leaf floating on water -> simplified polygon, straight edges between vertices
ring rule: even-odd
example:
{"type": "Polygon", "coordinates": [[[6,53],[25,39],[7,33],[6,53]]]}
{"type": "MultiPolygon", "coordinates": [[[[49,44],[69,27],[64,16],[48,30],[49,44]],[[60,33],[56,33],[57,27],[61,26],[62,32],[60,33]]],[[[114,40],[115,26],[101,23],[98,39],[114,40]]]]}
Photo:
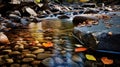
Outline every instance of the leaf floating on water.
{"type": "Polygon", "coordinates": [[[96,58],[92,55],[87,54],[85,55],[88,60],[91,60],[96,61],[96,58]]]}
{"type": "Polygon", "coordinates": [[[108,57],[102,57],[101,60],[104,64],[113,64],[113,60],[111,59],[106,58],[108,57]]]}
{"type": "Polygon", "coordinates": [[[88,49],[84,47],[79,47],[81,48],[75,48],[75,52],[79,52],[86,51],[88,49]]]}
{"type": "Polygon", "coordinates": [[[41,44],[45,47],[53,47],[53,43],[52,42],[49,42],[41,44]]]}

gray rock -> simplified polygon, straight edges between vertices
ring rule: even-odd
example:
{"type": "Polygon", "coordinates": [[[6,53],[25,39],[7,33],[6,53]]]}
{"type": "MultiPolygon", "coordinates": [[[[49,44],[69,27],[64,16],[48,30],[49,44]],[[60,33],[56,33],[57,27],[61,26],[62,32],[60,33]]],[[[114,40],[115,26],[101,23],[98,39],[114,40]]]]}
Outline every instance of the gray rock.
{"type": "Polygon", "coordinates": [[[67,66],[65,67],[80,67],[78,64],[71,60],[71,58],[67,58],[67,63],[66,61],[67,66]]]}
{"type": "Polygon", "coordinates": [[[20,64],[11,64],[11,66],[9,67],[20,67],[20,64]]]}
{"type": "Polygon", "coordinates": [[[82,58],[81,57],[77,55],[73,55],[72,60],[76,62],[83,62],[82,58]]]}
{"type": "Polygon", "coordinates": [[[25,62],[29,62],[34,61],[34,58],[23,58],[23,60],[21,61],[25,62]]]}
{"type": "Polygon", "coordinates": [[[63,64],[64,62],[61,58],[57,57],[54,57],[54,61],[58,64],[63,64]]]}
{"type": "Polygon", "coordinates": [[[37,53],[37,59],[43,59],[54,56],[54,54],[43,53],[39,53],[38,55],[37,53]]]}
{"type": "Polygon", "coordinates": [[[53,59],[51,58],[47,58],[42,61],[42,62],[45,66],[50,67],[54,67],[54,63],[55,64],[53,59]]]}
{"type": "Polygon", "coordinates": [[[6,59],[7,63],[13,63],[15,61],[12,59],[6,59]]]}
{"type": "Polygon", "coordinates": [[[32,52],[34,54],[36,54],[44,52],[45,50],[41,48],[42,49],[38,49],[32,52]]]}
{"type": "Polygon", "coordinates": [[[64,50],[72,52],[70,51],[74,51],[74,49],[70,48],[64,48],[64,50]]]}

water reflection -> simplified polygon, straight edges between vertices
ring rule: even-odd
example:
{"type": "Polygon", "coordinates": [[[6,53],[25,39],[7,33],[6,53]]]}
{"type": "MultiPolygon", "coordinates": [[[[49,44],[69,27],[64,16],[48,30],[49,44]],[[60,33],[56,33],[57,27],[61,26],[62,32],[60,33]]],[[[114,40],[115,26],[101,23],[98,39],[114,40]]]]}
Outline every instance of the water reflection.
{"type": "Polygon", "coordinates": [[[51,37],[52,38],[54,36],[59,36],[65,34],[63,35],[68,35],[71,31],[73,27],[72,24],[72,23],[64,21],[58,20],[44,20],[38,23],[35,23],[33,22],[29,24],[29,28],[31,28],[29,30],[32,36],[35,40],[37,40],[41,42],[43,42],[47,41],[46,38],[50,38],[51,37]]]}

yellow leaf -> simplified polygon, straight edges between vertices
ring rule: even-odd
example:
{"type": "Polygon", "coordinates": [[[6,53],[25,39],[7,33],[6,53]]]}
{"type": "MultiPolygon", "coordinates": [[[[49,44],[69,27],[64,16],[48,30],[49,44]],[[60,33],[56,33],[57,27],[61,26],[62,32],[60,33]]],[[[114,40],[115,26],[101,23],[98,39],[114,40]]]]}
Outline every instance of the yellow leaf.
{"type": "Polygon", "coordinates": [[[90,0],[80,0],[80,2],[88,2],[90,0]]]}
{"type": "Polygon", "coordinates": [[[96,58],[92,55],[87,54],[85,55],[88,60],[91,60],[96,61],[96,58]]]}

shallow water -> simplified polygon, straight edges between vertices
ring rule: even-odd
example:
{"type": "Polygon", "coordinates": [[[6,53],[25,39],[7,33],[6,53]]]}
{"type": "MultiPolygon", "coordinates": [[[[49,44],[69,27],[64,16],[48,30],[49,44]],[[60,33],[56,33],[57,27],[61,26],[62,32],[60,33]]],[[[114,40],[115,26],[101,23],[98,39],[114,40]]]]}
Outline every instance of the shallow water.
{"type": "Polygon", "coordinates": [[[45,38],[43,37],[51,37],[55,36],[68,35],[70,34],[73,28],[73,26],[71,22],[69,22],[62,20],[57,20],[59,19],[55,20],[56,19],[52,20],[44,20],[41,22],[35,23],[33,22],[29,24],[29,29],[30,33],[33,37],[34,38],[36,39],[34,40],[39,40],[41,42],[45,41],[45,38]]]}

